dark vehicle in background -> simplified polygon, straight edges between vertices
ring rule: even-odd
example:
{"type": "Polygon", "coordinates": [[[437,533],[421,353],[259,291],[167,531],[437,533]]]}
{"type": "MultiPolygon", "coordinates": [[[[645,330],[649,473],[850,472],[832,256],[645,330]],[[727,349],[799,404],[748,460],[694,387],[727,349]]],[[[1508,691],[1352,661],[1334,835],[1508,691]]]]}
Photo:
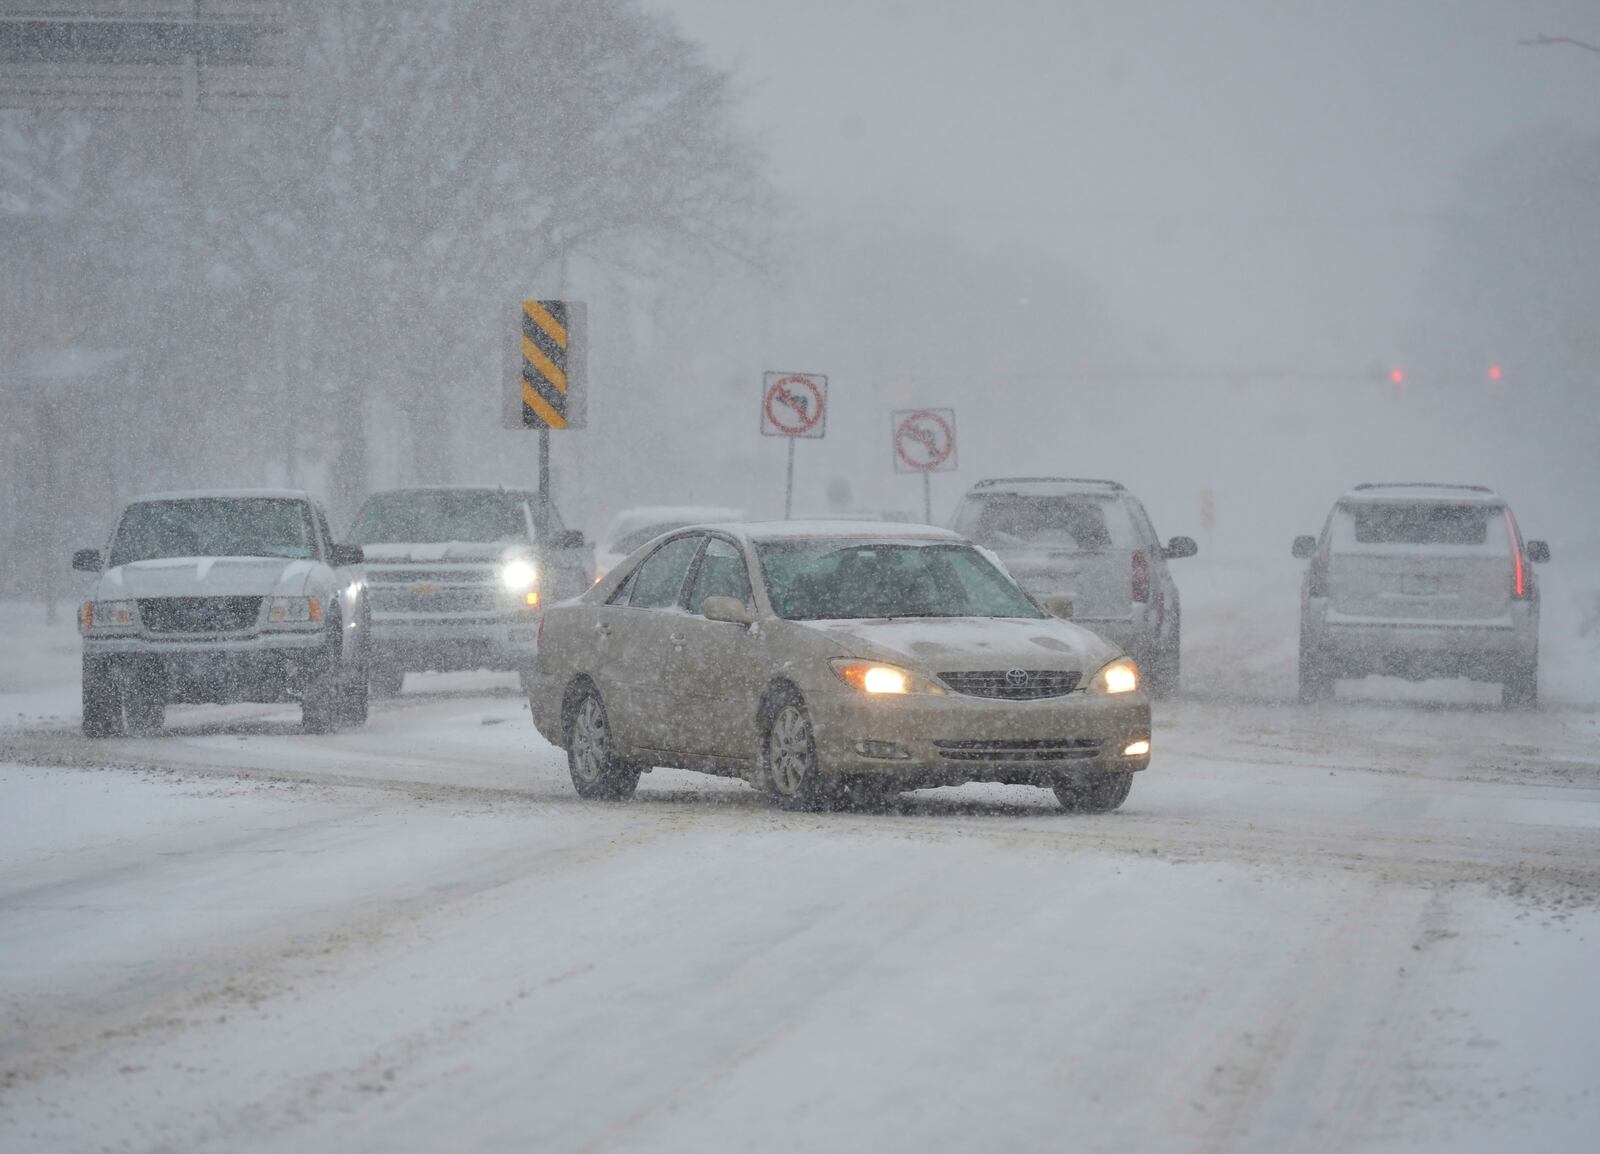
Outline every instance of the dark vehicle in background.
{"type": "Polygon", "coordinates": [[[90,737],[153,733],[161,728],[167,704],[300,701],[305,731],[319,733],[366,722],[369,619],[361,569],[362,549],[333,542],[324,509],[305,493],[287,489],[157,493],[134,499],[122,510],[107,548],[78,550],[73,568],[96,575],[81,608],[83,730],[90,737]]]}
{"type": "Polygon", "coordinates": [[[1459,678],[1501,683],[1505,707],[1536,706],[1540,599],[1532,564],[1550,559],[1545,541],[1525,541],[1509,505],[1488,487],[1469,485],[1404,483],[1359,485],[1342,496],[1331,511],[1319,537],[1296,537],[1293,556],[1310,561],[1302,582],[1298,696],[1306,704],[1332,695],[1335,679],[1387,675],[1410,679],[1459,678]]]}
{"type": "Polygon", "coordinates": [[[532,667],[538,620],[547,604],[582,593],[594,580],[594,549],[579,531],[567,528],[553,502],[545,502],[537,490],[480,486],[408,488],[373,493],[356,517],[350,538],[364,547],[372,615],[372,687],[380,696],[400,693],[407,672],[485,669],[514,670],[525,676],[532,667]]]}
{"type": "Polygon", "coordinates": [[[1021,586],[1037,598],[1070,599],[1072,621],[1101,635],[1136,659],[1151,697],[1177,692],[1181,673],[1181,610],[1178,590],[1166,561],[1195,555],[1199,548],[1191,537],[1175,537],[1163,546],[1142,504],[1116,481],[1070,478],[1027,477],[986,479],[975,484],[958,505],[953,524],[954,529],[997,554],[1021,586]]]}

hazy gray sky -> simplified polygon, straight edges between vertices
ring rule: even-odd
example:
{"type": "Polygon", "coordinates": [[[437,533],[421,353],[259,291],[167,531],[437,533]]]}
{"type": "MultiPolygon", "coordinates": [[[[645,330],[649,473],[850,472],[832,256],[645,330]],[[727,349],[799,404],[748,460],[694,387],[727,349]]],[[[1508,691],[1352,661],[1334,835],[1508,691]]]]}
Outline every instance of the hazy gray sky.
{"type": "Polygon", "coordinates": [[[804,0],[657,0],[722,63],[736,65],[752,88],[751,119],[768,134],[781,183],[803,204],[860,205],[958,232],[978,242],[1016,242],[1068,255],[1103,285],[1130,320],[1169,339],[1171,358],[1220,366],[1335,367],[1386,356],[1405,341],[1431,225],[1465,156],[1520,130],[1559,122],[1600,129],[1600,58],[1571,49],[1518,47],[1519,38],[1546,31],[1600,39],[1600,4],[1593,0],[1430,0],[1304,4],[1259,0],[1224,3],[1048,3],[1041,0],[804,0]]]}

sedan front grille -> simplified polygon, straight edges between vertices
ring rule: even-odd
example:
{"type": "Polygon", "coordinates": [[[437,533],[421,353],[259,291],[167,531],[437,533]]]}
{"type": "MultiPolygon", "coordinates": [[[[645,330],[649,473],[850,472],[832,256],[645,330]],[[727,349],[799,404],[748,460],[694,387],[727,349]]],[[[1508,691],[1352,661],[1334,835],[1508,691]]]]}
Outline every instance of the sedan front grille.
{"type": "Polygon", "coordinates": [[[1039,700],[1067,695],[1077,688],[1082,675],[1076,671],[1038,670],[1000,670],[992,671],[940,672],[939,678],[956,693],[979,697],[1010,700],[1039,700]]]}
{"type": "Polygon", "coordinates": [[[141,599],[137,601],[140,620],[146,631],[163,634],[201,634],[235,632],[251,629],[258,620],[262,596],[229,596],[225,597],[170,597],[141,599]]]}
{"type": "Polygon", "coordinates": [[[1099,740],[1088,738],[1060,738],[1058,739],[933,741],[942,758],[949,760],[972,762],[1055,762],[1096,757],[1102,744],[1099,740]]]}

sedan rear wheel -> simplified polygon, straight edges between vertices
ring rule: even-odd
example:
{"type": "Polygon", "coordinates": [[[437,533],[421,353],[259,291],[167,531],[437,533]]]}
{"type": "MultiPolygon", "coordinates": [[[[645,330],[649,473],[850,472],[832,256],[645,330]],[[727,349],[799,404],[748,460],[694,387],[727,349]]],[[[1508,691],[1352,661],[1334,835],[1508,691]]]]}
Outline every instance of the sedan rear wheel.
{"type": "Polygon", "coordinates": [[[809,810],[820,808],[825,798],[824,784],[817,762],[816,747],[809,717],[802,700],[792,692],[779,699],[774,707],[763,742],[763,758],[768,779],[780,805],[786,809],[809,810]]]}
{"type": "Polygon", "coordinates": [[[605,707],[597,690],[589,689],[571,712],[567,727],[567,746],[570,774],[577,793],[584,799],[623,800],[635,793],[642,768],[626,761],[617,754],[605,707]]]}

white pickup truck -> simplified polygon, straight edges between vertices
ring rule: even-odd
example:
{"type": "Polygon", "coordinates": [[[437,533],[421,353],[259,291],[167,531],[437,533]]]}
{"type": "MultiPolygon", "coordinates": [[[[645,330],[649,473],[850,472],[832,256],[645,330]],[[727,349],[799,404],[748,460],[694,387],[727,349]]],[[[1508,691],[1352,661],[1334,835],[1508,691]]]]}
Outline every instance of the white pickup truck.
{"type": "Polygon", "coordinates": [[[407,672],[487,669],[514,670],[525,677],[532,668],[539,619],[548,604],[585,592],[595,580],[594,546],[579,531],[566,528],[555,506],[536,490],[486,486],[436,486],[376,492],[369,497],[356,519],[349,539],[364,546],[372,609],[372,687],[382,697],[400,693],[407,672]]]}
{"type": "Polygon", "coordinates": [[[369,619],[360,548],[334,543],[323,508],[304,492],[288,490],[223,490],[150,494],[134,499],[121,512],[107,548],[78,550],[73,567],[95,575],[81,609],[83,730],[91,737],[152,733],[162,726],[167,703],[300,702],[304,729],[318,734],[365,722],[367,716],[369,619]]]}

